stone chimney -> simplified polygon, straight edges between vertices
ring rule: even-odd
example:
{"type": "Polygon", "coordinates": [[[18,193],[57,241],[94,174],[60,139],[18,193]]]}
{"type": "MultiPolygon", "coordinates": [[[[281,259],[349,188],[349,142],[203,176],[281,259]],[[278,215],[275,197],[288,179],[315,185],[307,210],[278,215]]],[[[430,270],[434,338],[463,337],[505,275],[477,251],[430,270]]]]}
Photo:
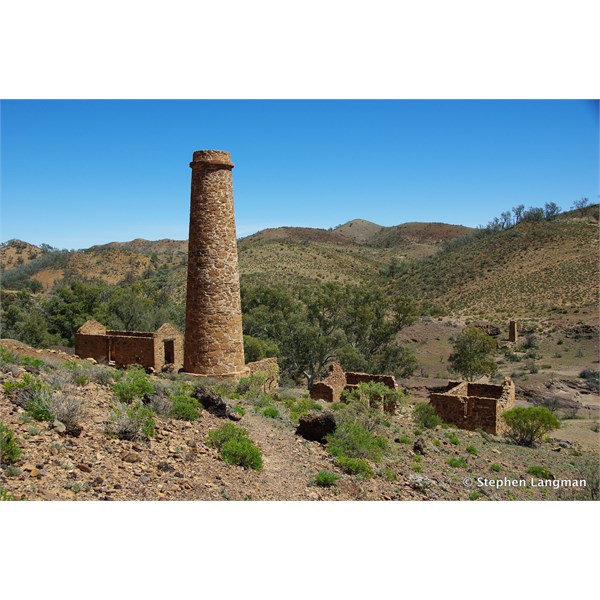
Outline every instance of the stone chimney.
{"type": "Polygon", "coordinates": [[[190,165],[192,172],[188,264],[184,370],[191,373],[219,378],[239,378],[245,374],[241,305],[232,181],[232,165],[229,152],[214,150],[195,151],[190,165]]]}
{"type": "Polygon", "coordinates": [[[509,339],[508,337],[509,342],[517,342],[518,336],[517,324],[516,321],[509,321],[509,339]]]}

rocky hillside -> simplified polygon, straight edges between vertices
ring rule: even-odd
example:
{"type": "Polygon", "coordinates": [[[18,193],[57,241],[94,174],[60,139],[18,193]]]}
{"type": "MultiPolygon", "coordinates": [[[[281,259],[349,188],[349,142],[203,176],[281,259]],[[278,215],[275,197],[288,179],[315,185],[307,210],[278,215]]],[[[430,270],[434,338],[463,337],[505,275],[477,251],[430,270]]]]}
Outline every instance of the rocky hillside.
{"type": "MultiPolygon", "coordinates": [[[[361,411],[360,422],[367,418],[374,429],[346,444],[344,436],[335,438],[338,449],[296,435],[297,416],[312,411],[321,414],[332,407],[308,400],[302,390],[288,389],[266,394],[249,387],[212,383],[213,392],[227,399],[239,422],[221,418],[192,403],[196,382],[188,376],[157,377],[121,372],[54,352],[32,349],[4,339],[0,348],[0,421],[3,427],[3,463],[0,469],[0,499],[56,500],[384,500],[453,499],[470,500],[588,498],[592,490],[555,489],[551,487],[479,488],[464,484],[465,478],[561,478],[592,478],[597,453],[556,437],[533,449],[516,446],[499,437],[441,427],[423,428],[410,402],[401,404],[395,416],[385,419],[361,411]],[[213,440],[230,428],[248,440],[233,446],[237,453],[228,453],[213,440]],[[123,399],[132,394],[120,415],[116,414],[117,396],[123,399]],[[252,461],[239,463],[247,449],[252,447],[252,461]],[[360,452],[366,459],[350,458],[360,452]],[[144,406],[135,398],[144,398],[144,406]]],[[[335,410],[338,427],[360,417],[335,410]]]]}
{"type": "Polygon", "coordinates": [[[27,264],[45,253],[43,249],[39,247],[20,240],[12,240],[0,245],[0,265],[4,271],[12,270],[27,264]]]}
{"type": "Polygon", "coordinates": [[[399,275],[397,282],[400,287],[418,296],[432,300],[452,314],[469,314],[474,316],[509,315],[523,317],[546,314],[554,310],[579,308],[594,305],[598,298],[598,225],[595,219],[566,218],[560,220],[535,223],[522,223],[510,229],[493,234],[457,240],[437,255],[411,265],[399,275]]]}
{"type": "MultiPolygon", "coordinates": [[[[383,273],[390,284],[390,293],[409,293],[436,305],[449,314],[486,317],[507,316],[528,317],[563,308],[575,310],[596,303],[598,295],[598,248],[597,207],[591,207],[584,216],[574,212],[562,214],[556,220],[520,224],[509,229],[488,235],[461,226],[436,223],[408,223],[392,227],[383,227],[364,220],[351,221],[332,230],[286,227],[265,230],[239,240],[239,257],[242,280],[246,282],[281,283],[291,286],[331,281],[354,284],[375,280],[383,273]]],[[[187,242],[171,240],[150,241],[139,239],[129,242],[116,242],[76,252],[47,252],[23,242],[13,241],[3,246],[4,289],[18,289],[35,279],[48,291],[57,280],[67,276],[99,281],[113,285],[143,279],[155,279],[166,285],[173,300],[181,303],[185,297],[187,242]]]]}

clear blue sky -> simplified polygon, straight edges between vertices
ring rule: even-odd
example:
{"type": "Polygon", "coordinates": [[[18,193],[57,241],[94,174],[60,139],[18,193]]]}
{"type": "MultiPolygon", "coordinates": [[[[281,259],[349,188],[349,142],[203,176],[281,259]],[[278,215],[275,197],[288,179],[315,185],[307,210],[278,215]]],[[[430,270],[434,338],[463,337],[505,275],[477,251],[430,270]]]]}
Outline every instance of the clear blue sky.
{"type": "Polygon", "coordinates": [[[358,217],[387,226],[412,221],[434,221],[477,226],[519,203],[534,207],[552,201],[567,210],[578,197],[598,201],[598,103],[587,101],[2,101],[1,108],[2,241],[14,238],[66,248],[83,248],[113,240],[187,238],[192,151],[202,149],[222,149],[232,153],[237,226],[240,237],[266,227],[291,226],[332,227],[358,217]]]}

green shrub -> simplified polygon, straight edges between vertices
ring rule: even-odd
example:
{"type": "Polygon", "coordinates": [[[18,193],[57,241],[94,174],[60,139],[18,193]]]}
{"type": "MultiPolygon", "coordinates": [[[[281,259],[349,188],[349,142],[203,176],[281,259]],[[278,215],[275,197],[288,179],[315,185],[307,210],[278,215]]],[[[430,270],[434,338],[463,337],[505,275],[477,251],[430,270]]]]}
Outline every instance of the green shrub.
{"type": "Polygon", "coordinates": [[[46,365],[46,363],[44,360],[34,357],[25,355],[21,356],[19,362],[24,366],[28,366],[33,368],[39,371],[42,367],[46,365]]]}
{"type": "Polygon", "coordinates": [[[375,462],[379,462],[388,450],[389,446],[388,441],[385,437],[371,433],[360,422],[342,422],[333,433],[329,434],[326,438],[328,445],[328,450],[333,456],[340,457],[365,458],[375,462]]]}
{"type": "Polygon", "coordinates": [[[240,379],[236,390],[238,394],[247,395],[254,395],[261,392],[267,379],[267,375],[263,373],[256,373],[240,379]]]}
{"type": "Polygon", "coordinates": [[[0,365],[11,364],[15,365],[19,363],[19,359],[17,355],[4,346],[0,346],[0,365]]]}
{"type": "Polygon", "coordinates": [[[474,501],[475,501],[483,497],[483,494],[481,492],[477,491],[473,491],[469,493],[469,500],[474,501]]]}
{"type": "Polygon", "coordinates": [[[356,388],[349,391],[344,392],[343,396],[346,402],[359,402],[368,407],[375,410],[384,410],[388,412],[394,412],[398,405],[402,403],[406,403],[406,397],[404,393],[398,390],[392,389],[380,382],[373,382],[360,383],[356,388]]]}
{"type": "Polygon", "coordinates": [[[452,457],[447,460],[447,464],[452,467],[457,468],[463,468],[468,466],[467,460],[465,458],[461,457],[452,457]]]}
{"type": "Polygon", "coordinates": [[[231,423],[225,423],[219,427],[210,431],[207,435],[207,445],[216,448],[220,450],[224,443],[231,440],[248,438],[248,432],[245,428],[238,427],[231,423]]]}
{"type": "Polygon", "coordinates": [[[472,445],[470,445],[466,447],[466,450],[469,454],[476,455],[474,456],[478,455],[478,451],[476,447],[472,445]]]}
{"type": "Polygon", "coordinates": [[[16,501],[16,498],[1,486],[0,487],[0,501],[16,501]]]}
{"type": "Polygon", "coordinates": [[[199,401],[191,396],[184,393],[178,393],[173,396],[171,409],[170,413],[172,417],[182,420],[191,421],[197,420],[200,416],[199,407],[199,401]]]}
{"type": "Polygon", "coordinates": [[[234,439],[225,442],[222,446],[220,450],[221,457],[226,463],[256,470],[261,470],[263,467],[263,461],[261,452],[253,443],[250,439],[246,438],[234,439]]]}
{"type": "Polygon", "coordinates": [[[346,473],[367,479],[373,477],[375,474],[368,462],[360,458],[351,458],[344,456],[339,456],[337,459],[338,466],[346,473]]]}
{"type": "Polygon", "coordinates": [[[457,435],[454,432],[450,432],[446,434],[446,438],[454,445],[460,445],[460,440],[457,435]]]}
{"type": "Polygon", "coordinates": [[[533,466],[527,469],[527,473],[535,477],[542,479],[549,479],[554,480],[554,476],[546,467],[540,466],[533,466]]]}
{"type": "Polygon", "coordinates": [[[17,443],[14,436],[14,432],[0,421],[0,463],[14,463],[20,456],[22,452],[17,443]]]}
{"type": "Polygon", "coordinates": [[[387,480],[391,482],[396,481],[396,476],[394,472],[391,468],[384,468],[383,470],[382,468],[382,473],[387,480]]]}
{"type": "Polygon", "coordinates": [[[429,429],[434,429],[443,422],[437,414],[433,405],[426,403],[422,403],[415,406],[413,412],[413,418],[423,427],[429,429]]]}
{"type": "Polygon", "coordinates": [[[439,447],[441,444],[440,440],[436,439],[432,440],[433,445],[437,447],[439,447]]]}
{"type": "Polygon", "coordinates": [[[210,431],[207,436],[207,444],[218,449],[222,458],[226,463],[251,468],[257,470],[261,470],[263,466],[262,454],[249,438],[247,430],[236,426],[230,423],[226,423],[218,428],[210,431]]]}
{"type": "Polygon", "coordinates": [[[408,437],[404,435],[401,435],[396,439],[397,443],[407,444],[408,445],[412,443],[412,440],[408,437]]]}
{"type": "Polygon", "coordinates": [[[495,463],[491,465],[491,467],[492,471],[497,472],[501,472],[502,470],[502,466],[496,463],[495,463]]]}
{"type": "Polygon", "coordinates": [[[113,386],[113,391],[120,402],[130,403],[135,399],[141,399],[147,394],[151,394],[155,393],[155,389],[150,380],[143,367],[135,366],[127,370],[113,386]]]}
{"type": "Polygon", "coordinates": [[[244,407],[240,405],[235,405],[233,408],[236,413],[242,416],[245,415],[246,411],[244,407]]]}
{"type": "Polygon", "coordinates": [[[339,479],[339,475],[335,473],[326,471],[321,471],[317,473],[315,480],[316,485],[323,487],[330,487],[336,484],[334,483],[339,479]]]}
{"type": "Polygon", "coordinates": [[[117,401],[111,410],[109,429],[109,433],[115,435],[121,439],[128,440],[146,440],[154,436],[155,430],[155,423],[153,411],[138,401],[134,401],[128,404],[117,401]]]}
{"type": "MultiPolygon", "coordinates": [[[[297,424],[300,417],[304,416],[314,411],[322,411],[322,407],[320,404],[309,398],[302,398],[298,400],[290,398],[282,399],[282,403],[288,410],[290,418],[293,422],[297,424]]],[[[337,406],[341,406],[338,402],[337,406]]],[[[336,404],[332,405],[336,406],[336,404]]]]}
{"type": "Polygon", "coordinates": [[[519,445],[530,447],[541,441],[545,434],[560,427],[560,423],[557,417],[548,408],[537,406],[535,407],[515,407],[504,412],[502,416],[508,427],[508,431],[506,435],[510,440],[519,445]]]}
{"type": "Polygon", "coordinates": [[[264,408],[262,412],[263,415],[269,418],[277,418],[279,417],[279,413],[277,409],[271,406],[267,406],[269,407],[264,408]]]}
{"type": "Polygon", "coordinates": [[[422,473],[423,471],[423,466],[420,464],[416,463],[411,466],[411,468],[412,470],[417,473],[422,473]]]}

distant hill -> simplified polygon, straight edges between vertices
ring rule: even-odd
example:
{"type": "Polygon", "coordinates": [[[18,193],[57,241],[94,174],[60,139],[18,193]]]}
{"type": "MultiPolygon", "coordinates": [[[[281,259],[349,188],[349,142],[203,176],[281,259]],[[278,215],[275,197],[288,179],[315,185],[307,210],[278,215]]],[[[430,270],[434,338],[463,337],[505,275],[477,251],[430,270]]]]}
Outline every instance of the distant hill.
{"type": "Polygon", "coordinates": [[[483,236],[471,236],[447,244],[444,250],[434,256],[407,266],[397,279],[396,284],[407,292],[435,302],[448,312],[454,314],[489,316],[495,314],[518,316],[540,314],[559,309],[570,309],[597,304],[599,290],[598,241],[598,225],[593,219],[576,218],[572,215],[557,220],[534,223],[524,222],[507,230],[483,236]]]}
{"type": "Polygon", "coordinates": [[[241,240],[242,244],[246,244],[258,241],[274,241],[297,242],[311,242],[342,245],[352,244],[355,241],[350,237],[346,236],[336,231],[313,228],[289,227],[281,227],[277,228],[271,228],[262,230],[241,240]]]}
{"type": "MultiPolygon", "coordinates": [[[[449,313],[462,315],[527,314],[563,308],[577,308],[596,303],[598,295],[598,230],[596,205],[584,213],[573,211],[562,214],[556,220],[520,224],[507,230],[485,235],[480,230],[440,223],[407,223],[387,228],[365,220],[351,221],[332,230],[290,227],[266,229],[238,241],[241,282],[281,283],[292,286],[332,281],[345,284],[371,281],[384,274],[392,293],[410,294],[436,304],[449,313]]],[[[37,279],[48,291],[56,281],[68,276],[115,285],[138,280],[156,280],[177,303],[185,300],[187,241],[138,239],[128,242],[115,242],[75,252],[48,251],[15,239],[0,247],[0,259],[4,268],[3,289],[18,289],[37,279]]]]}
{"type": "Polygon", "coordinates": [[[20,240],[14,239],[0,245],[0,263],[2,270],[6,271],[17,268],[26,264],[45,253],[45,250],[39,247],[20,240]]]}
{"type": "Polygon", "coordinates": [[[365,220],[359,219],[355,219],[339,226],[334,229],[334,231],[347,237],[352,239],[355,243],[368,243],[373,237],[374,235],[387,228],[365,220]]]}
{"type": "Polygon", "coordinates": [[[188,240],[177,240],[165,239],[154,241],[150,241],[142,238],[138,238],[128,242],[110,242],[108,244],[93,246],[88,249],[92,251],[98,250],[113,249],[119,249],[132,251],[146,254],[177,253],[187,253],[188,247],[188,240]]]}

